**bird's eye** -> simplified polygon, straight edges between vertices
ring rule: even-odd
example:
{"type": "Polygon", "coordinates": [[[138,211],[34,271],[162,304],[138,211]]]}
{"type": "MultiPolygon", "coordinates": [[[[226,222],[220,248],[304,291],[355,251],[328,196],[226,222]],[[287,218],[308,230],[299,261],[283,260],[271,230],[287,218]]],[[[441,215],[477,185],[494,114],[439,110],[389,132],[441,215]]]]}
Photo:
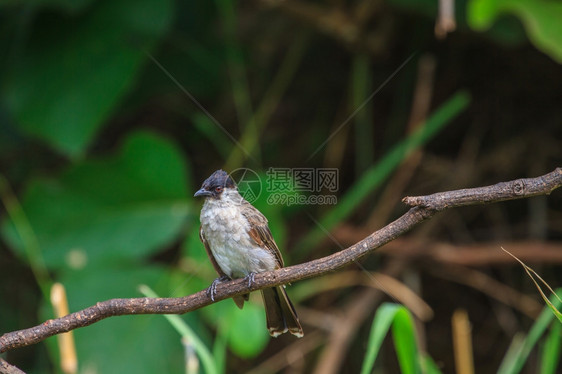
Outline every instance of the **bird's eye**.
{"type": "Polygon", "coordinates": [[[222,186],[218,186],[216,187],[215,188],[215,192],[220,193],[222,191],[223,187],[222,186]]]}

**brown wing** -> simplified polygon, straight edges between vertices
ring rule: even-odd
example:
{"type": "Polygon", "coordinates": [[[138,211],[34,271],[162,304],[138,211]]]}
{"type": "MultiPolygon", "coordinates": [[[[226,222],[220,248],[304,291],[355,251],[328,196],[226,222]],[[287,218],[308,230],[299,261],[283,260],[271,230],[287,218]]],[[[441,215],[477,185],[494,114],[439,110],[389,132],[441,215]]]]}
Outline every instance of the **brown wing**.
{"type": "Polygon", "coordinates": [[[204,245],[205,249],[210,260],[214,268],[221,277],[223,276],[227,276],[222,270],[216,261],[211,251],[208,243],[204,235],[202,227],[200,227],[199,234],[200,239],[204,245]]]}
{"type": "Polygon", "coordinates": [[[281,254],[268,226],[268,222],[265,216],[249,203],[245,203],[242,208],[242,213],[250,224],[251,228],[249,232],[250,237],[254,240],[256,244],[262,248],[266,248],[275,254],[279,267],[283,267],[284,263],[281,254]]]}

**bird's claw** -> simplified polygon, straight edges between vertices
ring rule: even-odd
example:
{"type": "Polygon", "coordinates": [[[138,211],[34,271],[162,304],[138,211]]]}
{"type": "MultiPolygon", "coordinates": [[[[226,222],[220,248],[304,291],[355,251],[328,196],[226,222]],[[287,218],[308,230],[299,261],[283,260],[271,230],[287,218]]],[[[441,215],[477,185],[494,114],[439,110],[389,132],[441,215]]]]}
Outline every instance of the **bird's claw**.
{"type": "Polygon", "coordinates": [[[248,274],[244,279],[247,279],[248,281],[248,288],[251,288],[255,281],[255,277],[256,273],[254,272],[252,272],[248,274]]]}
{"type": "Polygon", "coordinates": [[[215,301],[216,291],[217,285],[222,282],[230,280],[231,279],[227,276],[222,276],[220,277],[215,279],[209,287],[206,292],[207,296],[210,297],[213,302],[215,301]]]}

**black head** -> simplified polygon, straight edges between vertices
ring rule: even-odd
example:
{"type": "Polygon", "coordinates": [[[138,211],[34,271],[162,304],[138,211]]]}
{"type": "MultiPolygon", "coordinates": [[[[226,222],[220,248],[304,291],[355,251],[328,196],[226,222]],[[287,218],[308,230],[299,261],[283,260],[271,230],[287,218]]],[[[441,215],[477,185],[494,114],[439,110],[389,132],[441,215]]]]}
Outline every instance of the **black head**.
{"type": "Polygon", "coordinates": [[[194,195],[194,197],[200,197],[198,196],[219,198],[223,192],[225,188],[236,188],[236,185],[232,179],[225,171],[221,170],[217,170],[209,177],[203,182],[202,187],[194,195]]]}

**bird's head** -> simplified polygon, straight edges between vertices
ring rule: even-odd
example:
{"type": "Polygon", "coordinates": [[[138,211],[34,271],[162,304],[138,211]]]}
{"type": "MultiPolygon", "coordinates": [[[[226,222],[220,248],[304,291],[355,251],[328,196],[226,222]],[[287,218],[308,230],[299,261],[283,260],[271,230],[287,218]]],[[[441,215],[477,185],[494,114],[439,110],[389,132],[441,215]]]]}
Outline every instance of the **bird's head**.
{"type": "Polygon", "coordinates": [[[221,199],[221,197],[225,191],[236,191],[237,189],[236,185],[232,179],[225,171],[221,170],[217,170],[209,177],[203,182],[202,186],[194,195],[194,197],[203,197],[208,198],[221,199]]]}

